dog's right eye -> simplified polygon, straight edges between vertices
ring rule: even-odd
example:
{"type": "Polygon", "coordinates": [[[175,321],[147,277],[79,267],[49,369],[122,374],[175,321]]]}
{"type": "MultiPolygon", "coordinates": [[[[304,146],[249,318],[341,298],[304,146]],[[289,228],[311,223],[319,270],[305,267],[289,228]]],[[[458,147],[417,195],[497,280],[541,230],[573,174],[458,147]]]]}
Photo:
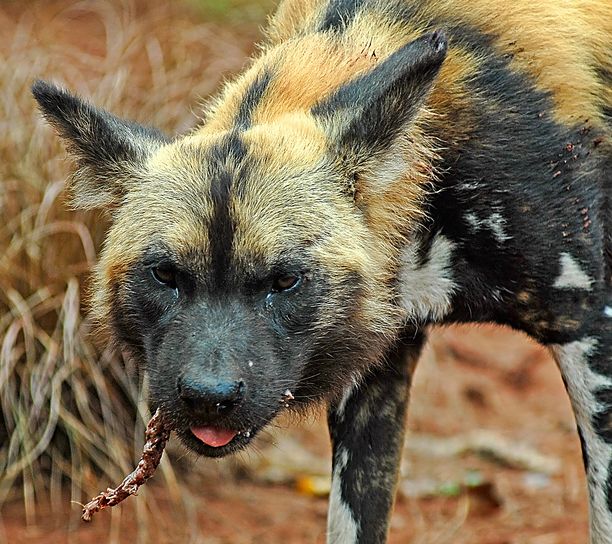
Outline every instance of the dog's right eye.
{"type": "Polygon", "coordinates": [[[176,272],[172,268],[165,266],[159,266],[151,268],[151,273],[154,279],[159,283],[163,285],[172,289],[177,289],[176,272]]]}

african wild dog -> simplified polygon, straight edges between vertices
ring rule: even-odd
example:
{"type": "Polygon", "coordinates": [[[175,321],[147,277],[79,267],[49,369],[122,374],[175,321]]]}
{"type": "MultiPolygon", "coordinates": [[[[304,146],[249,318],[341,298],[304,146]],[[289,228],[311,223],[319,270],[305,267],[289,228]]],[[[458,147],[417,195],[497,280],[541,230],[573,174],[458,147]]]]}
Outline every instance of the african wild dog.
{"type": "Polygon", "coordinates": [[[202,128],[172,141],[158,131],[119,119],[50,84],[38,82],[32,88],[42,110],[77,159],[72,188],[76,207],[112,209],[113,222],[96,272],[93,308],[98,321],[149,371],[151,404],[167,411],[186,446],[206,456],[223,456],[242,448],[289,403],[296,410],[318,401],[328,401],[334,461],[328,540],[337,543],[384,543],[394,493],[410,381],[428,324],[472,321],[505,324],[528,333],[555,354],[572,401],[583,446],[590,495],[591,543],[612,543],[612,160],[611,156],[612,10],[610,1],[556,2],[459,0],[285,0],[272,20],[264,45],[245,73],[232,81],[210,105],[202,128]]]}

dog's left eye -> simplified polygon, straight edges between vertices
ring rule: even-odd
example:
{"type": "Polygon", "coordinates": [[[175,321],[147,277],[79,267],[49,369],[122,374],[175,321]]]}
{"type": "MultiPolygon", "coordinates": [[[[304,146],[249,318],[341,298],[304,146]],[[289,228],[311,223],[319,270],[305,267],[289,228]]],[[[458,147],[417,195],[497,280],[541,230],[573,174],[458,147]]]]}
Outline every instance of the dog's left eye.
{"type": "Polygon", "coordinates": [[[176,273],[172,268],[164,266],[158,266],[151,269],[151,273],[154,279],[161,284],[166,286],[172,289],[176,289],[177,287],[176,273]]]}
{"type": "Polygon", "coordinates": [[[301,281],[301,275],[297,274],[284,274],[275,278],[272,285],[272,291],[276,292],[280,292],[287,291],[293,289],[298,286],[301,281]]]}

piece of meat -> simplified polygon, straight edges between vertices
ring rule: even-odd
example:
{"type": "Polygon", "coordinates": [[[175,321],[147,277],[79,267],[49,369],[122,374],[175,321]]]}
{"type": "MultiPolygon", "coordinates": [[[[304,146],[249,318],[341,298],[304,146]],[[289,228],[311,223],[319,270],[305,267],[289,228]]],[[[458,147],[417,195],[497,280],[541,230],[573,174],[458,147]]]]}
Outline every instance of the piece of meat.
{"type": "Polygon", "coordinates": [[[160,463],[165,445],[169,438],[171,430],[164,421],[159,409],[158,409],[147,425],[145,436],[146,440],[141,458],[135,470],[125,478],[119,486],[113,489],[109,488],[95,497],[84,506],[81,518],[84,521],[91,521],[93,515],[101,509],[117,505],[129,496],[137,493],[139,487],[145,483],[153,474],[160,463]]]}

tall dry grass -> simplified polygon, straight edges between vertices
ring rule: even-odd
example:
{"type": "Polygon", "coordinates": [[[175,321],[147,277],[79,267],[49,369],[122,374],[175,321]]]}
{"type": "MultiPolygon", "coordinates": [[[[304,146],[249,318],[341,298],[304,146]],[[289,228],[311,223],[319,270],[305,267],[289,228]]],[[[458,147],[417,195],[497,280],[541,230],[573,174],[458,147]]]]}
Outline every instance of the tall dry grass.
{"type": "MultiPolygon", "coordinates": [[[[12,498],[23,499],[28,519],[34,519],[38,502],[50,500],[53,508],[69,494],[72,501],[82,502],[109,482],[118,482],[132,467],[141,443],[146,413],[140,400],[139,378],[129,363],[92,342],[84,301],[88,271],[94,262],[105,227],[104,217],[67,211],[62,191],[69,169],[62,146],[36,110],[29,89],[34,78],[52,79],[124,117],[160,127],[170,134],[186,131],[196,123],[197,101],[215,89],[223,75],[240,69],[256,32],[253,25],[238,28],[203,21],[200,11],[173,1],[64,1],[6,2],[0,8],[0,507],[12,498]]],[[[173,482],[172,470],[167,463],[163,471],[167,482],[173,482]]]]}

